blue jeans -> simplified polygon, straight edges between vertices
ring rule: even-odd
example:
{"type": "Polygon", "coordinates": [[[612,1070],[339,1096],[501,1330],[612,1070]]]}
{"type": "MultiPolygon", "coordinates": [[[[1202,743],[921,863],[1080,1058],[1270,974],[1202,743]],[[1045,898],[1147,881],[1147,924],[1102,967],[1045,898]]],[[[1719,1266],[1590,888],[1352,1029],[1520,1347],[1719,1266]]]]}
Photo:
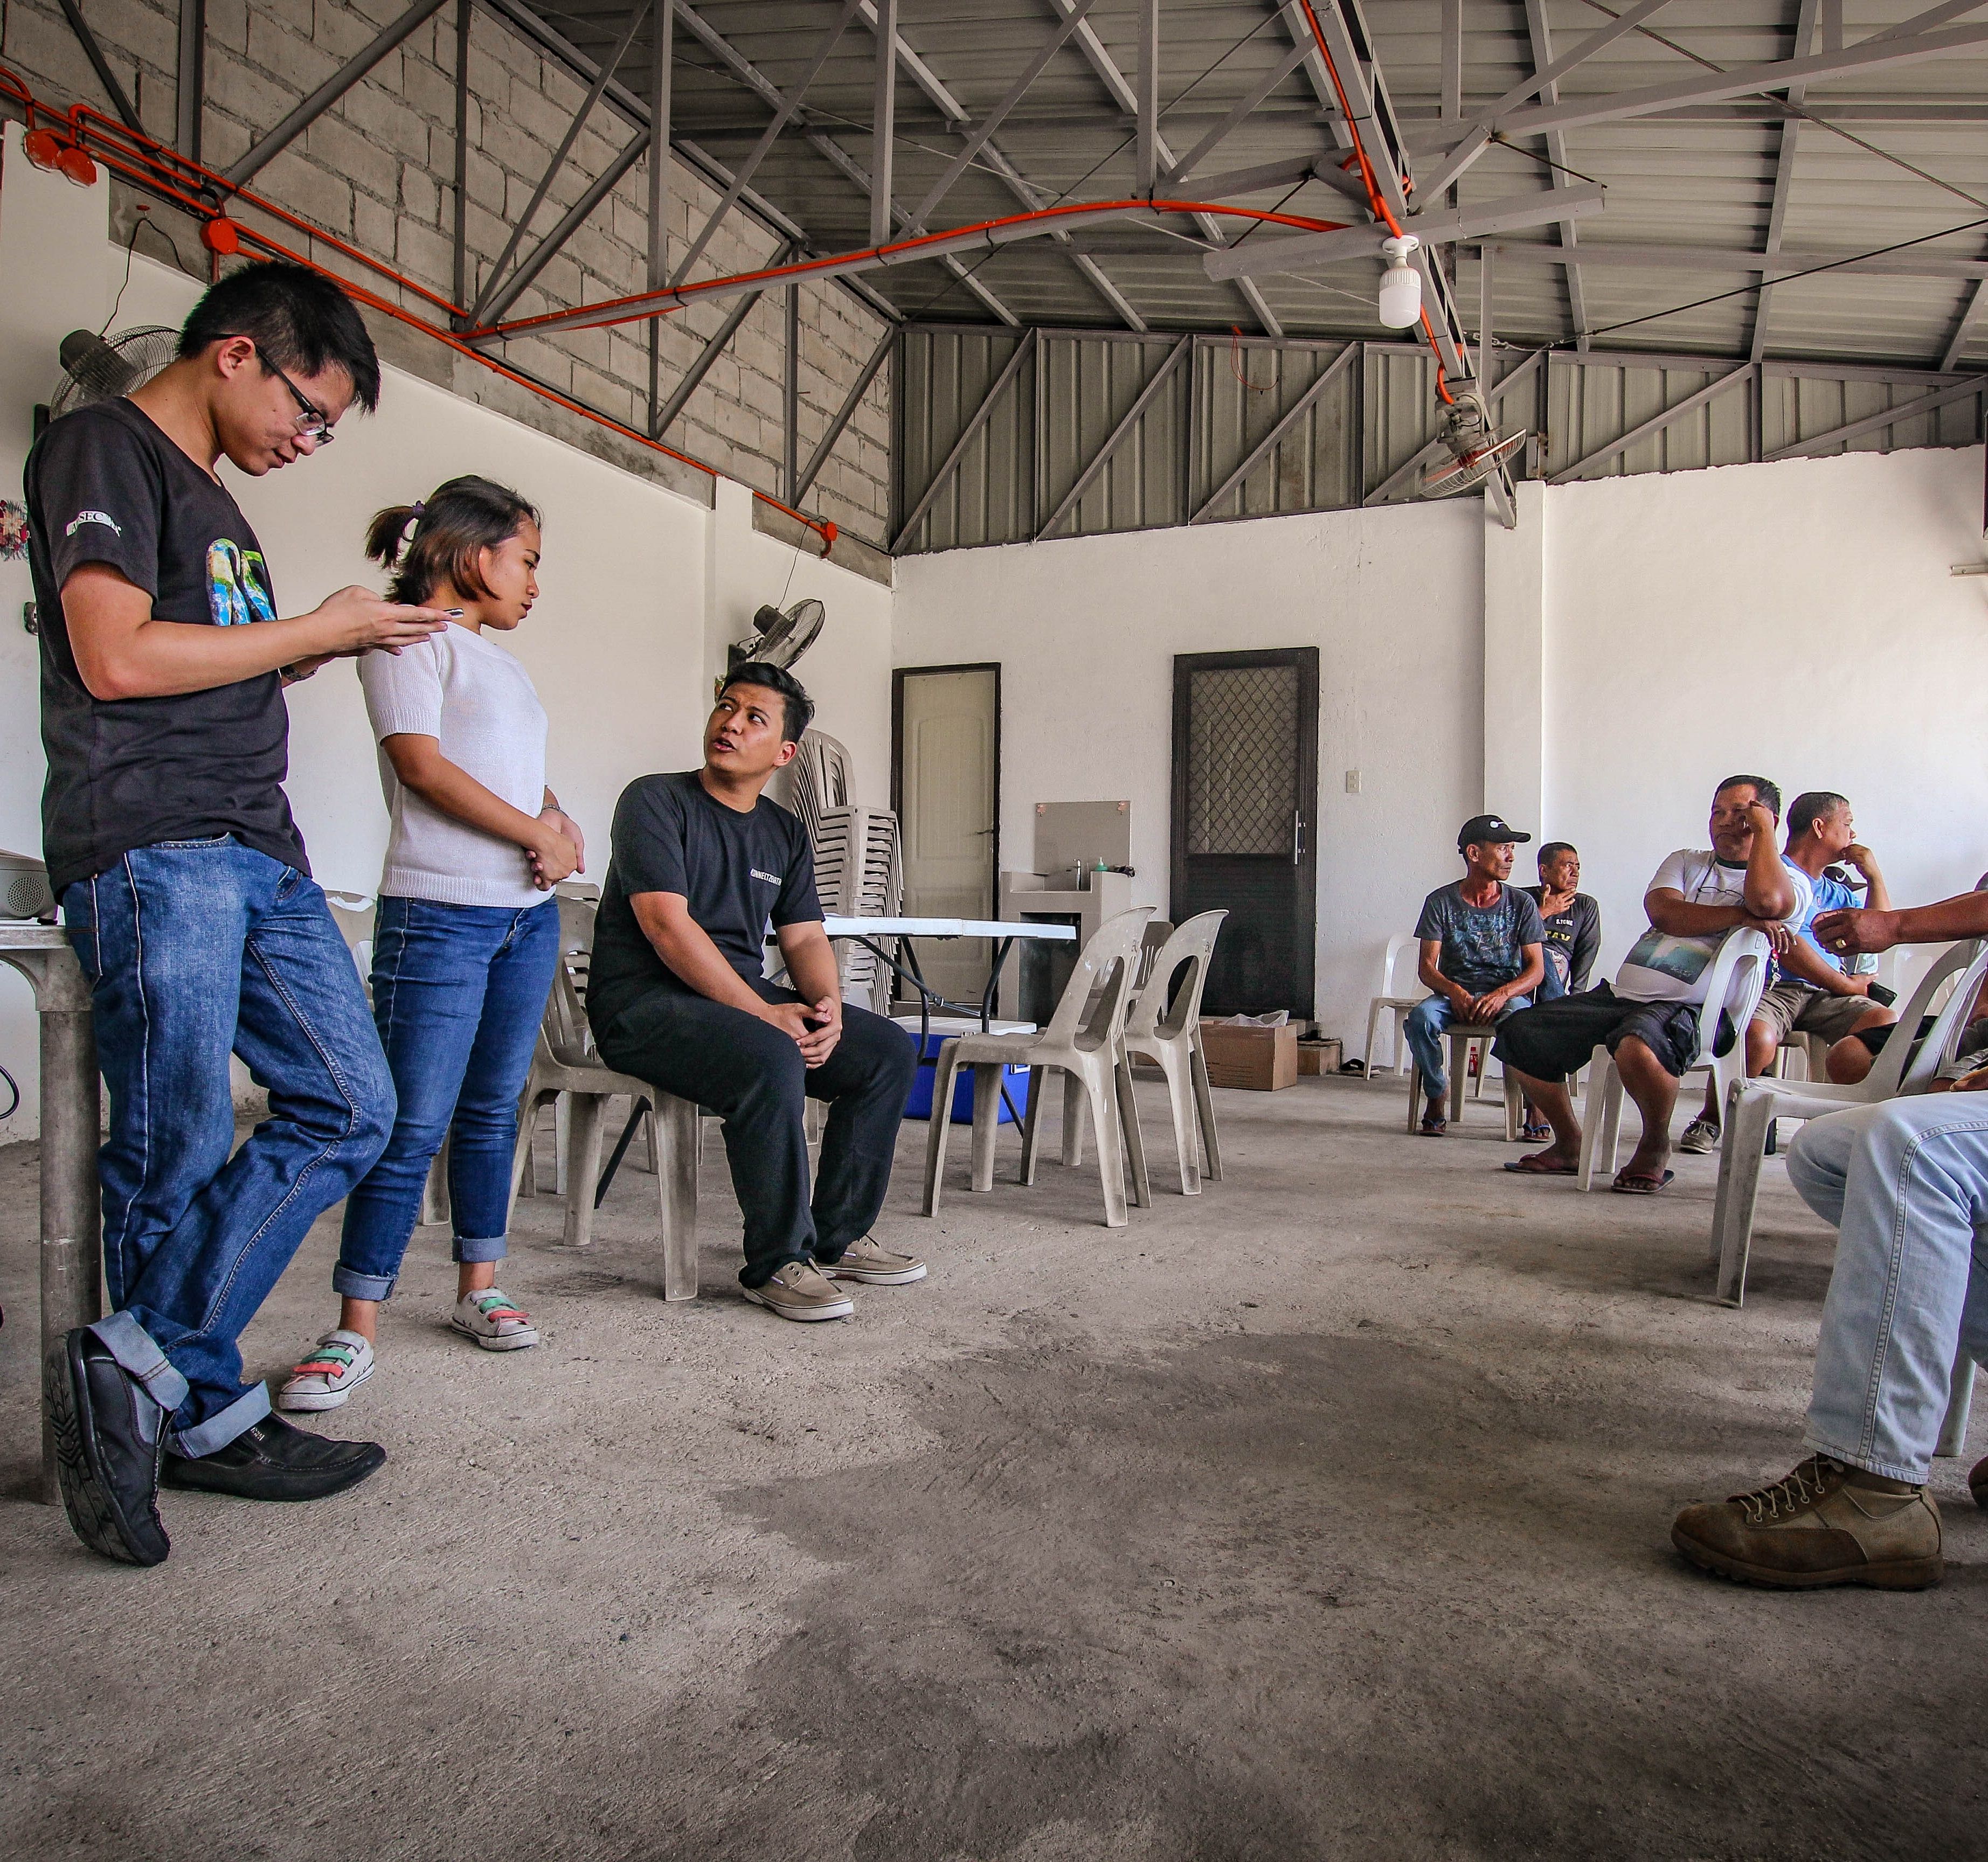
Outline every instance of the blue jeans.
{"type": "Polygon", "coordinates": [[[518,1109],[558,959],[560,931],[556,900],[514,910],[384,897],[377,906],[372,973],[375,1019],[397,1093],[399,1110],[384,1151],[347,1201],[333,1289],[343,1296],[377,1301],[390,1297],[421,1208],[426,1177],[445,1136],[450,1141],[448,1178],[458,1262],[493,1261],[504,1258],[518,1109]]]}
{"type": "Polygon", "coordinates": [[[110,1097],[110,1134],[100,1151],[105,1272],[112,1313],[91,1329],[173,1418],[171,1445],[194,1457],[221,1448],[269,1413],[266,1387],[243,1387],[238,1340],[320,1214],[340,1198],[371,1165],[392,1127],[395,1095],[353,961],[316,884],[297,870],[225,836],[140,848],[63,893],[64,924],[91,985],[97,1054],[110,1097]],[[270,1115],[236,1152],[229,1067],[231,1050],[269,1093],[270,1115]]]}
{"type": "Polygon", "coordinates": [[[1952,1367],[1962,1347],[1979,1364],[1988,1358],[1988,1093],[1914,1097],[1848,1110],[1807,1123],[1788,1152],[1789,1178],[1811,1208],[1841,1231],[1824,1313],[1805,1440],[1810,1449],[1895,1480],[1925,1481],[1948,1404],[1952,1367]]]}
{"type": "MultiPolygon", "coordinates": [[[[1417,1005],[1406,1018],[1404,1032],[1409,1047],[1422,1073],[1424,1091],[1431,1100],[1441,1099],[1448,1091],[1445,1055],[1442,1035],[1456,1019],[1457,1012],[1448,997],[1433,995],[1417,1005]]],[[[1497,1019],[1499,1022],[1531,1005],[1530,996],[1513,997],[1497,1019]]]]}
{"type": "Polygon", "coordinates": [[[1550,944],[1543,948],[1543,972],[1533,999],[1540,1004],[1557,999],[1570,993],[1570,969],[1567,955],[1550,944]]]}

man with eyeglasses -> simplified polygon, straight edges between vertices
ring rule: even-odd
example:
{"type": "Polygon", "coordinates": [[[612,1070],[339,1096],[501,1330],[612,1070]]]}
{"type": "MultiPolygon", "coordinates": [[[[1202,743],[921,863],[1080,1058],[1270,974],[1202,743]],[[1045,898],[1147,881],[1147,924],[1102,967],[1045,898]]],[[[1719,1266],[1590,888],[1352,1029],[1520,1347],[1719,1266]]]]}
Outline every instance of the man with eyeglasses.
{"type": "Polygon", "coordinates": [[[44,1367],[65,1503],[78,1537],[106,1558],[152,1566],[170,1549],[156,1505],[160,1483],[271,1500],[319,1498],[364,1479],[385,1458],[377,1445],[330,1441],[272,1415],[265,1385],[243,1384],[238,1339],[316,1218],[365,1173],[391,1129],[395,1096],[355,969],[309,869],[285,794],[288,718],[282,687],[333,657],[418,642],[447,623],[439,611],[394,606],[351,586],[299,617],[281,620],[260,542],[215,469],[222,458],[252,478],[311,456],[350,407],[377,404],[379,363],[356,307],[336,283],[299,265],[254,265],[215,284],[191,313],[172,363],[127,397],[90,404],[50,426],[26,465],[30,565],[41,620],[45,856],[66,928],[91,985],[99,1061],[110,1094],[110,1130],[100,1154],[109,1316],[67,1336],[44,1367]],[[269,1089],[271,1116],[235,1151],[230,1053],[269,1089]]]}

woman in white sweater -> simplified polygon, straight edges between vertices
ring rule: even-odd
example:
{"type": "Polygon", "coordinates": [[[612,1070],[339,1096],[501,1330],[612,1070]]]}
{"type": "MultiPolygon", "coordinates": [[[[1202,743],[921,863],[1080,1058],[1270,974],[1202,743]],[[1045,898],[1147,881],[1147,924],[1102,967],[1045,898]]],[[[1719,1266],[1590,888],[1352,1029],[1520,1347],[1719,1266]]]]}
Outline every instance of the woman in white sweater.
{"type": "Polygon", "coordinates": [[[358,662],[391,823],[377,917],[372,972],[374,1015],[399,1095],[396,1122],[386,1150],[348,1198],[333,1287],[343,1301],[339,1326],[324,1334],[278,1393],[281,1408],[309,1411],[338,1407],[374,1369],[378,1305],[393,1292],[432,1161],[447,1136],[458,1289],[451,1326],[484,1348],[505,1351],[537,1343],[529,1316],[496,1287],[497,1263],[505,1257],[516,1111],[559,953],[558,907],[549,889],[583,866],[583,838],[545,782],[546,715],[523,667],[492,637],[517,628],[536,601],[541,539],[537,512],[514,492],[475,476],[450,480],[421,502],[380,512],[367,532],[367,554],[394,571],[393,598],[451,611],[450,627],[397,656],[375,652],[358,662]]]}

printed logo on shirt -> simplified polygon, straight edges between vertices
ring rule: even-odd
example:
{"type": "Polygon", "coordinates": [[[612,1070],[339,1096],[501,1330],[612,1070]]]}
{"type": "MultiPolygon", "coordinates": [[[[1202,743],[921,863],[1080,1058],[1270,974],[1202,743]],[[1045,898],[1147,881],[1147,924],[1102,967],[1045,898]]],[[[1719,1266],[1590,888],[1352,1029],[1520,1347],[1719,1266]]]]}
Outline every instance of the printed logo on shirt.
{"type": "Polygon", "coordinates": [[[211,612],[214,624],[223,627],[276,619],[264,559],[259,551],[243,550],[231,539],[220,539],[210,544],[207,556],[211,612]]]}
{"type": "Polygon", "coordinates": [[[107,513],[95,509],[86,509],[79,513],[66,527],[65,536],[72,536],[82,527],[92,524],[100,525],[111,529],[114,533],[121,537],[122,532],[121,526],[107,513]]]}
{"type": "Polygon", "coordinates": [[[762,871],[757,869],[750,869],[750,876],[753,879],[777,886],[783,883],[780,877],[762,871]]]}

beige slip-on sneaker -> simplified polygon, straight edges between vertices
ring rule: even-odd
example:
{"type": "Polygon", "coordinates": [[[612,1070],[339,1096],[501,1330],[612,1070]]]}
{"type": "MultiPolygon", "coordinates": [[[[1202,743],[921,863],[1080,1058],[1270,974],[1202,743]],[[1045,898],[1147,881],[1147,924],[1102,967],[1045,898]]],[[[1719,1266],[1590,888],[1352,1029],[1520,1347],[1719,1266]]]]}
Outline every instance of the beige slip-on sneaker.
{"type": "Polygon", "coordinates": [[[927,1273],[926,1264],[913,1255],[888,1251],[871,1236],[866,1235],[853,1242],[834,1262],[820,1262],[822,1272],[830,1279],[847,1279],[874,1285],[900,1285],[921,1280],[927,1273]]]}
{"type": "Polygon", "coordinates": [[[746,1298],[788,1320],[804,1322],[843,1319],[852,1315],[855,1304],[847,1294],[834,1287],[813,1262],[792,1262],[781,1267],[762,1287],[742,1289],[746,1298]]]}

